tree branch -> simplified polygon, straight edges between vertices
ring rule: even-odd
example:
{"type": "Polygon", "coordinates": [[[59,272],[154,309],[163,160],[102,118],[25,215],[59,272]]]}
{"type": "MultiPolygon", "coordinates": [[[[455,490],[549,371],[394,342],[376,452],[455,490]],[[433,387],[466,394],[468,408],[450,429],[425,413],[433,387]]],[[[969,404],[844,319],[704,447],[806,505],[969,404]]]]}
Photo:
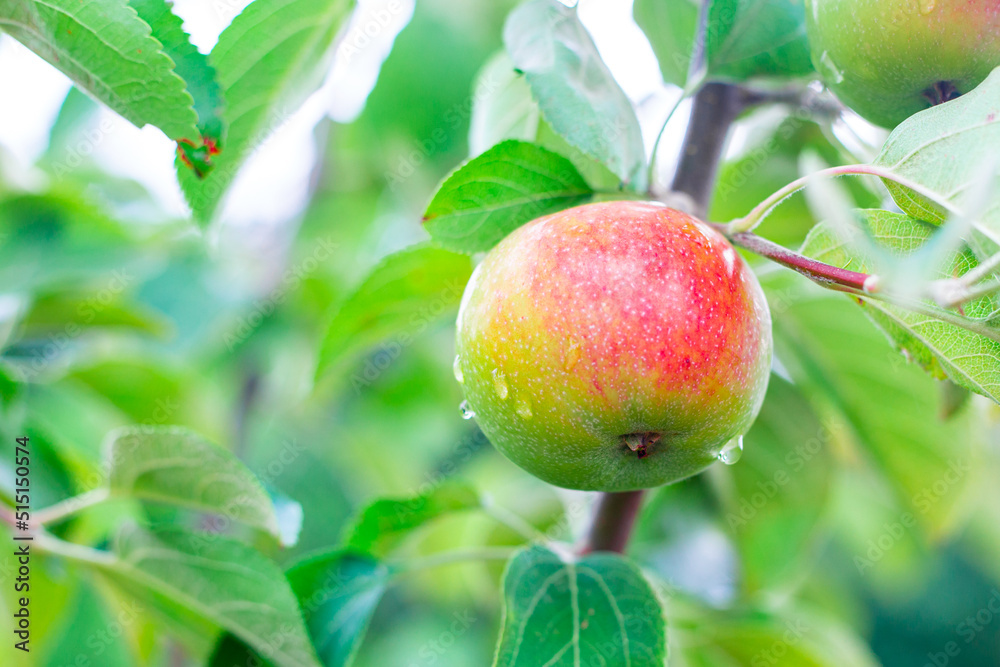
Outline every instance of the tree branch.
{"type": "Polygon", "coordinates": [[[743,108],[741,101],[741,91],[737,86],[721,83],[708,83],[694,97],[690,119],[684,139],[679,163],[672,184],[672,191],[683,193],[691,197],[695,205],[694,215],[704,220],[710,203],[720,160],[725,147],[730,127],[743,108]]]}
{"type": "Polygon", "coordinates": [[[643,490],[625,492],[603,493],[598,501],[595,515],[583,554],[595,551],[608,551],[623,553],[629,539],[641,506],[644,494],[643,490]]]}

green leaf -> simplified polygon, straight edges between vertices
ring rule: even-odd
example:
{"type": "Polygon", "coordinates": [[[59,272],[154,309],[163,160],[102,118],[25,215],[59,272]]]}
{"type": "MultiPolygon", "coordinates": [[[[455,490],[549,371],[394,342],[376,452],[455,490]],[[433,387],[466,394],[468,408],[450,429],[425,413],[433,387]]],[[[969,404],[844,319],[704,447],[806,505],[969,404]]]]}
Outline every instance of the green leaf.
{"type": "Polygon", "coordinates": [[[745,439],[744,453],[736,465],[720,468],[719,473],[729,479],[720,502],[724,520],[741,554],[744,587],[752,592],[778,588],[797,574],[796,568],[810,557],[810,547],[827,506],[834,467],[830,449],[834,433],[830,427],[820,421],[808,402],[795,387],[780,377],[772,375],[761,412],[745,439]]]}
{"type": "MultiPolygon", "coordinates": [[[[178,531],[167,531],[154,534],[135,529],[126,529],[120,534],[116,544],[117,558],[87,558],[81,562],[97,569],[113,583],[146,604],[187,625],[205,637],[220,628],[229,631],[280,667],[319,667],[296,599],[284,575],[277,566],[258,552],[244,545],[213,534],[200,535],[178,531]],[[281,642],[275,642],[275,633],[279,629],[281,642]]],[[[61,554],[72,558],[75,552],[65,551],[61,554]]]]}
{"type": "Polygon", "coordinates": [[[843,433],[865,459],[886,478],[900,500],[933,539],[954,532],[964,520],[969,507],[966,498],[976,487],[977,465],[982,449],[978,440],[979,426],[976,410],[965,410],[945,421],[939,414],[940,384],[892,350],[883,336],[847,298],[815,286],[797,275],[784,272],[767,275],[762,281],[772,312],[776,356],[814,405],[822,407],[829,429],[843,433]]]}
{"type": "Polygon", "coordinates": [[[515,9],[508,17],[504,30],[504,41],[515,67],[524,73],[545,120],[571,144],[603,163],[631,189],[642,192],[645,188],[645,150],[638,121],[631,104],[603,62],[595,45],[578,17],[576,8],[568,7],[557,0],[529,0],[515,9]]]}
{"type": "MultiPolygon", "coordinates": [[[[306,558],[292,566],[286,574],[304,612],[306,625],[323,667],[345,667],[351,665],[370,624],[371,618],[388,585],[391,574],[389,568],[366,554],[338,550],[323,553],[306,558]]],[[[218,643],[209,664],[213,667],[246,667],[250,665],[272,665],[250,647],[233,635],[226,633],[218,643]]]]}
{"type": "Polygon", "coordinates": [[[218,142],[222,139],[223,123],[221,116],[223,105],[222,93],[216,78],[215,69],[209,64],[207,56],[201,54],[191,42],[183,27],[183,22],[173,11],[173,3],[169,0],[129,0],[130,4],[144,21],[151,26],[154,37],[162,43],[164,52],[174,61],[177,74],[183,78],[194,101],[194,108],[198,116],[198,127],[202,134],[218,142]]]}
{"type": "Polygon", "coordinates": [[[298,563],[288,570],[287,576],[304,612],[307,626],[324,667],[345,667],[351,664],[368,628],[371,618],[389,583],[390,569],[369,555],[342,551],[333,551],[309,558],[298,563]]]}
{"type": "Polygon", "coordinates": [[[162,336],[169,330],[169,324],[160,313],[117,294],[109,294],[110,290],[98,292],[79,292],[64,290],[40,296],[34,300],[23,321],[22,338],[36,337],[55,332],[66,332],[69,327],[78,334],[81,330],[95,328],[111,328],[129,330],[162,336]]]}
{"type": "Polygon", "coordinates": [[[645,33],[657,58],[664,81],[682,87],[686,85],[694,51],[700,8],[699,0],[634,0],[633,13],[634,20],[645,33]]]}
{"type": "Polygon", "coordinates": [[[177,74],[183,78],[194,101],[194,109],[197,114],[200,137],[189,137],[190,141],[179,142],[179,148],[188,158],[188,162],[199,176],[204,176],[212,167],[212,157],[221,147],[224,127],[222,118],[223,100],[215,70],[209,63],[207,57],[199,52],[184,29],[182,20],[172,12],[173,3],[168,0],[129,0],[130,4],[144,21],[151,26],[153,35],[163,46],[164,52],[174,61],[177,74]],[[205,157],[199,161],[196,156],[203,153],[205,157]]]}
{"type": "MultiPolygon", "coordinates": [[[[961,386],[1000,402],[1000,341],[930,316],[874,299],[866,299],[864,311],[896,344],[898,348],[938,378],[943,374],[961,386]]],[[[910,256],[934,235],[937,227],[902,214],[879,210],[857,211],[874,241],[897,257],[910,256]]],[[[828,224],[820,224],[812,230],[802,250],[804,254],[829,264],[844,266],[850,262],[853,269],[867,273],[879,273],[879,263],[843,242],[828,224]]],[[[945,267],[926,267],[927,280],[957,277],[976,267],[979,263],[971,251],[964,249],[952,255],[945,267]]],[[[986,296],[963,306],[963,316],[1000,336],[993,323],[997,307],[995,298],[986,296]]],[[[928,310],[935,306],[927,301],[928,310]]]]}
{"type": "Polygon", "coordinates": [[[404,349],[435,320],[457,307],[472,271],[471,260],[466,256],[430,246],[415,246],[386,257],[341,304],[329,324],[321,349],[317,374],[321,375],[352,354],[390,336],[394,339],[387,344],[387,353],[397,355],[404,349]]]}
{"type": "Polygon", "coordinates": [[[469,253],[489,250],[513,230],[531,220],[585,202],[593,192],[571,162],[560,155],[530,143],[508,139],[461,166],[442,183],[424,214],[426,228],[436,242],[450,249],[469,253]]]}
{"type": "Polygon", "coordinates": [[[321,83],[332,57],[335,37],[355,4],[350,0],[255,0],[224,30],[209,58],[216,70],[226,104],[225,118],[228,122],[225,150],[214,159],[215,167],[203,180],[187,169],[179,169],[178,178],[195,218],[206,223],[211,220],[226,190],[231,184],[244,162],[263,140],[286,121],[321,83]]]}
{"type": "Polygon", "coordinates": [[[626,558],[611,553],[594,553],[579,559],[564,558],[540,545],[521,550],[509,563],[504,576],[504,614],[495,667],[533,667],[544,664],[556,667],[587,664],[628,665],[635,667],[663,667],[667,657],[666,622],[660,600],[640,571],[626,558]]]}
{"type": "Polygon", "coordinates": [[[170,504],[205,512],[220,514],[231,520],[247,524],[278,536],[279,532],[274,508],[269,497],[255,476],[230,452],[184,429],[159,427],[135,427],[121,430],[111,439],[107,459],[110,468],[108,486],[113,494],[131,496],[141,500],[170,504]]]}
{"type": "Polygon", "coordinates": [[[151,29],[124,0],[93,0],[86,2],[75,0],[0,0],[0,27],[69,77],[80,87],[140,128],[148,124],[158,127],[171,139],[195,139],[198,135],[195,125],[197,120],[190,95],[185,89],[185,82],[174,72],[174,63],[163,51],[162,45],[150,35],[151,29]]]}
{"type": "Polygon", "coordinates": [[[876,667],[879,662],[861,639],[832,618],[799,612],[778,614],[759,610],[721,611],[688,607],[680,612],[671,609],[670,620],[677,623],[676,644],[684,665],[722,667],[770,665],[785,667],[876,667]]]}
{"type": "Polygon", "coordinates": [[[708,25],[705,41],[706,66],[710,77],[742,81],[758,77],[781,78],[810,76],[814,73],[805,26],[805,3],[800,0],[711,0],[708,13],[708,25]]]}
{"type": "MultiPolygon", "coordinates": [[[[44,638],[46,659],[35,664],[51,667],[74,664],[87,651],[95,651],[95,639],[101,637],[100,667],[130,667],[136,664],[136,658],[130,645],[136,626],[142,624],[142,606],[127,602],[118,609],[99,594],[92,582],[81,581],[74,585],[73,596],[69,599],[60,599],[60,610],[64,615],[59,634],[44,638]],[[113,627],[120,630],[112,635],[108,630],[113,627]]],[[[54,593],[64,593],[72,591],[64,582],[61,586],[55,585],[45,589],[46,604],[55,603],[48,597],[54,593]]],[[[14,666],[22,663],[12,661],[3,663],[14,666]]],[[[32,627],[32,639],[35,639],[36,628],[32,627]]]]}
{"type": "MultiPolygon", "coordinates": [[[[899,125],[891,134],[873,164],[923,186],[961,210],[969,203],[968,197],[975,188],[969,188],[988,166],[996,167],[996,146],[1000,144],[1000,67],[974,90],[954,100],[917,113],[899,125]]],[[[918,219],[938,223],[944,221],[946,214],[941,208],[907,188],[885,179],[885,183],[893,198],[903,211],[918,219]]],[[[995,197],[980,219],[993,231],[1000,233],[1000,197],[995,197]]]]}
{"type": "Polygon", "coordinates": [[[406,498],[380,499],[367,506],[346,534],[345,546],[352,549],[377,555],[385,555],[393,543],[409,532],[447,514],[478,508],[482,504],[476,489],[463,483],[449,482],[436,487],[428,492],[406,498]]]}
{"type": "Polygon", "coordinates": [[[531,91],[523,74],[519,74],[505,51],[501,51],[492,57],[477,74],[474,90],[482,92],[474,96],[469,133],[469,151],[471,156],[475,157],[502,141],[509,139],[532,141],[536,139],[540,118],[540,111],[531,96],[531,91]]]}

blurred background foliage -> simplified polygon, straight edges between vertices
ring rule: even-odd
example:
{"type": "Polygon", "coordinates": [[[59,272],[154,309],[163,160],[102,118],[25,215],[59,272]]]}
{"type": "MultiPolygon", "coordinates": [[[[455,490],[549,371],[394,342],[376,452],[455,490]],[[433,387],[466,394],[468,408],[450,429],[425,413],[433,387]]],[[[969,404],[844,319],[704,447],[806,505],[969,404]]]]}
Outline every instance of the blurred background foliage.
{"type": "MultiPolygon", "coordinates": [[[[34,446],[33,503],[40,508],[88,490],[100,480],[100,448],[108,431],[128,424],[181,424],[230,449],[264,480],[286,528],[302,523],[295,546],[259,545],[282,565],[338,543],[350,517],[377,496],[410,496],[452,477],[464,477],[539,528],[573,540],[588,517],[577,509],[586,496],[548,487],[504,460],[458,412],[461,390],[452,377],[454,307],[412,319],[405,346],[392,337],[357,349],[318,383],[313,380],[320,341],[332,311],[384,256],[427,238],[418,222],[435,185],[468,155],[472,115],[504,102],[494,91],[477,94],[477,77],[501,46],[501,25],[513,2],[461,3],[427,0],[400,34],[361,115],[347,125],[325,120],[314,129],[318,160],[307,210],[283,227],[221,226],[206,241],[184,220],[164,219],[141,184],[108,173],[86,158],[75,169],[58,169],[66,149],[94,126],[96,105],[74,89],[67,96],[30,186],[22,174],[0,171],[0,424],[4,443],[26,433],[34,446]]],[[[997,665],[1000,619],[994,614],[965,642],[968,621],[1000,595],[1000,496],[996,407],[979,398],[954,400],[955,390],[908,363],[845,297],[816,289],[799,277],[766,265],[760,272],[774,314],[777,364],[765,407],[740,462],[652,492],[631,552],[671,587],[671,664],[682,665],[777,664],[825,664],[826,654],[852,655],[859,636],[883,665],[921,665],[952,640],[962,648],[948,665],[997,665]],[[763,651],[786,635],[785,615],[807,618],[807,639],[772,661],[763,651]]],[[[356,665],[489,665],[499,622],[499,564],[454,565],[408,577],[380,603],[356,665]]],[[[101,666],[203,664],[205,657],[160,631],[157,620],[99,579],[89,579],[54,558],[37,558],[34,629],[38,666],[62,667],[85,655],[101,666]]],[[[799,157],[808,149],[834,164],[848,156],[827,119],[804,119],[774,109],[746,114],[722,172],[711,219],[734,219],[799,174],[799,157]]],[[[146,505],[116,503],[84,513],[56,530],[69,540],[101,546],[122,522],[183,523],[211,530],[210,519],[146,505]]],[[[519,536],[480,515],[460,514],[440,521],[400,546],[401,553],[429,553],[459,545],[516,544],[519,536]]],[[[766,222],[762,234],[784,245],[798,245],[815,220],[799,194],[766,222]]],[[[0,457],[0,492],[9,501],[14,487],[10,456],[0,457]]],[[[850,191],[860,206],[879,204],[880,197],[859,183],[850,191]]],[[[0,663],[12,664],[9,642],[0,645],[0,663]]]]}

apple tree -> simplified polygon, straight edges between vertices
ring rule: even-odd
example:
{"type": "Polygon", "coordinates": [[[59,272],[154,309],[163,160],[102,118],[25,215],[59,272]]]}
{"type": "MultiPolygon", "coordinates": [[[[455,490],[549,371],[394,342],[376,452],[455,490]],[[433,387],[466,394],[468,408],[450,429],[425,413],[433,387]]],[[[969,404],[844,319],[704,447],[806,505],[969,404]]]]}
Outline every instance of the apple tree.
{"type": "Polygon", "coordinates": [[[627,92],[612,43],[597,37],[597,3],[523,2],[276,0],[213,3],[226,25],[211,49],[196,47],[184,5],[161,0],[0,0],[0,45],[15,40],[74,82],[48,132],[48,146],[23,170],[0,158],[0,396],[2,536],[30,542],[30,581],[16,551],[0,560],[1,605],[11,627],[0,650],[3,665],[362,667],[366,665],[835,666],[1000,664],[1000,458],[997,447],[1000,380],[1000,5],[984,0],[635,0],[623,40],[645,39],[658,67],[646,99],[627,92]],[[313,119],[309,136],[316,158],[302,206],[269,229],[230,219],[248,169],[316,100],[361,84],[329,73],[352,70],[379,36],[388,53],[364,62],[380,72],[362,110],[349,120],[313,119]],[[165,135],[188,216],[170,216],[146,188],[91,157],[105,136],[100,114],[165,135]]]}

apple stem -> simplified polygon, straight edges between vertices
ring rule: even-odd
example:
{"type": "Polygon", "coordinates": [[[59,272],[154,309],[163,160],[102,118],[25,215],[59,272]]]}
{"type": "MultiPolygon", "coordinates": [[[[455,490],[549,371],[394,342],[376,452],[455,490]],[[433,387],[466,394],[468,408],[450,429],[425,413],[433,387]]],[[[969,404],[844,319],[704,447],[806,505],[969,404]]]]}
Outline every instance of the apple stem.
{"type": "Polygon", "coordinates": [[[844,291],[871,293],[876,292],[878,288],[876,276],[849,270],[826,264],[792,251],[750,232],[742,232],[730,235],[729,239],[735,244],[793,270],[828,288],[844,291]]]}
{"type": "Polygon", "coordinates": [[[606,551],[623,553],[627,544],[643,501],[644,490],[602,493],[598,501],[595,515],[586,544],[582,550],[584,554],[596,551],[606,551]]]}

